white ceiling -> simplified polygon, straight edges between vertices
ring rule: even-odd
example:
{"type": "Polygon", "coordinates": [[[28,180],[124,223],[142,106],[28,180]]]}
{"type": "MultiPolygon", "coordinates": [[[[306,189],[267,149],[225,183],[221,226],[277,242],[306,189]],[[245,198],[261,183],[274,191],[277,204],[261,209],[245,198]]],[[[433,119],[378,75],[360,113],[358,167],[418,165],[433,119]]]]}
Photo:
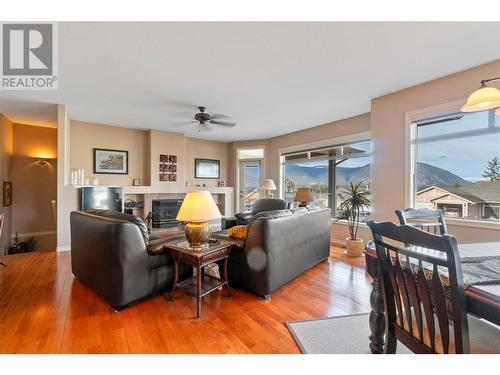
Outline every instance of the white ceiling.
{"type": "Polygon", "coordinates": [[[134,128],[169,130],[209,139],[228,141],[267,138],[368,112],[373,98],[500,58],[500,23],[352,23],[333,22],[326,23],[60,23],[59,91],[0,92],[0,111],[16,122],[55,123],[54,103],[67,104],[71,119],[134,128]],[[189,114],[194,114],[197,105],[207,106],[207,112],[225,113],[238,125],[230,129],[212,125],[213,131],[198,133],[196,125],[189,124],[189,114]]]}

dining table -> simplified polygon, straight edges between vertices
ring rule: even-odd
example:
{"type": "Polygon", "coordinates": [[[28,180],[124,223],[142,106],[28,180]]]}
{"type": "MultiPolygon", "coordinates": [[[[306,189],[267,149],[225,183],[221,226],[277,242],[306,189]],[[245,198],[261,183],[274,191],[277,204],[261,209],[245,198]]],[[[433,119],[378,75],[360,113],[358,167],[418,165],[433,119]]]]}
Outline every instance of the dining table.
{"type": "MultiPolygon", "coordinates": [[[[458,248],[465,287],[466,308],[468,313],[500,326],[500,241],[495,242],[489,242],[458,244],[458,248]]],[[[371,311],[369,317],[370,330],[369,345],[371,352],[376,354],[385,352],[386,325],[381,282],[379,278],[380,270],[376,252],[373,242],[367,244],[365,251],[367,273],[372,277],[372,290],[370,296],[371,311]]],[[[429,251],[429,249],[420,249],[415,251],[429,251]]]]}

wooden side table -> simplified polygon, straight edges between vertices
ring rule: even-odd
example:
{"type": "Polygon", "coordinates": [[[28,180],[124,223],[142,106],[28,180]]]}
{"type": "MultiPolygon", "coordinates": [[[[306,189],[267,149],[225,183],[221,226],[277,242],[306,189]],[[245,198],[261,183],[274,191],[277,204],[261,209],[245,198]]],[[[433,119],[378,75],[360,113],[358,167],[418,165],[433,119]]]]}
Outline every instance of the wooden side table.
{"type": "Polygon", "coordinates": [[[227,278],[227,269],[229,254],[234,243],[218,238],[217,243],[209,244],[209,248],[205,250],[193,250],[188,247],[188,243],[184,237],[167,243],[164,246],[171,254],[174,261],[174,282],[173,287],[168,297],[169,302],[174,301],[174,293],[177,288],[181,288],[188,294],[197,299],[197,318],[201,320],[201,306],[202,298],[222,286],[225,286],[229,297],[233,296],[227,278]],[[192,277],[180,282],[178,269],[180,261],[196,268],[197,274],[192,277]],[[223,277],[219,278],[204,273],[204,267],[224,259],[224,268],[222,273],[223,277]]]}

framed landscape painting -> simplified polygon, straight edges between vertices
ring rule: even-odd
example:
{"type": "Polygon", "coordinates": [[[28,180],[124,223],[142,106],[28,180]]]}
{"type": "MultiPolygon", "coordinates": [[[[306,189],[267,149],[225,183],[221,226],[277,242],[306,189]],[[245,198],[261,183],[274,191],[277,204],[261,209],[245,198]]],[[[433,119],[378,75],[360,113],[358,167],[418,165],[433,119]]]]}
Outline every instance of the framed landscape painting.
{"type": "Polygon", "coordinates": [[[94,174],[128,174],[128,151],[119,150],[101,149],[94,148],[94,174]]]}
{"type": "Polygon", "coordinates": [[[201,159],[195,158],[195,178],[204,179],[220,179],[220,160],[205,159],[201,159]]]}

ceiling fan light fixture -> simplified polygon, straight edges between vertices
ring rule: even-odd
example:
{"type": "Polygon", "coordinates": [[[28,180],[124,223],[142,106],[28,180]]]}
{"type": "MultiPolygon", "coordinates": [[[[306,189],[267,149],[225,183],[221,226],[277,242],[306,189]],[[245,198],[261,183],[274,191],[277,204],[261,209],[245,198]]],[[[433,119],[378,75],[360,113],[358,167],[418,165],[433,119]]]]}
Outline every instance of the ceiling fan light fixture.
{"type": "Polygon", "coordinates": [[[469,97],[466,103],[461,110],[463,112],[475,112],[487,110],[496,108],[500,107],[500,90],[496,88],[492,87],[486,85],[486,83],[495,80],[500,80],[500,78],[493,78],[495,79],[485,80],[481,82],[481,88],[473,92],[469,97]]]}

